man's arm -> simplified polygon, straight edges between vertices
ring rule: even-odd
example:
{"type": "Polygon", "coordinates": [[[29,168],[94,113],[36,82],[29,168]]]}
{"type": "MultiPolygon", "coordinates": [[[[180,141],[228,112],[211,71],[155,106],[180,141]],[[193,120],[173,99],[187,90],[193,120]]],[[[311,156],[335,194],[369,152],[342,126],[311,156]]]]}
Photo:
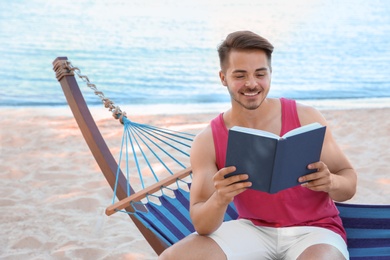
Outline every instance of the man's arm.
{"type": "MultiPolygon", "coordinates": [[[[317,172],[302,177],[298,180],[301,182],[310,181],[306,183],[302,185],[314,191],[323,191],[328,193],[333,200],[338,201],[344,201],[350,199],[356,193],[357,175],[351,164],[334,139],[329,127],[327,127],[320,161],[309,165],[308,168],[317,169],[317,172]]],[[[318,122],[324,125],[328,126],[326,121],[319,111],[310,107],[299,105],[298,108],[298,114],[302,125],[318,122]]]]}
{"type": "Polygon", "coordinates": [[[190,214],[196,231],[201,235],[206,235],[212,233],[222,224],[225,212],[229,204],[237,194],[242,192],[252,184],[250,182],[234,183],[236,182],[247,179],[248,175],[239,175],[224,179],[225,175],[234,171],[235,167],[222,168],[219,172],[216,166],[216,158],[213,141],[211,128],[209,125],[205,130],[200,133],[195,139],[192,145],[190,158],[193,172],[193,178],[190,193],[190,214]]]}

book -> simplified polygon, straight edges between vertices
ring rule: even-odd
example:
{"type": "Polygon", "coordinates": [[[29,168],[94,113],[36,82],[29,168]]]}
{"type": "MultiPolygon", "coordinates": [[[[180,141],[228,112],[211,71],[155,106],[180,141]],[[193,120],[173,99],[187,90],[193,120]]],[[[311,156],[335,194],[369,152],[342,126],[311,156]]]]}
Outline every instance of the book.
{"type": "Polygon", "coordinates": [[[292,130],[288,132],[281,137],[275,134],[265,131],[250,128],[235,126],[229,129],[227,149],[225,166],[236,166],[236,171],[225,176],[226,178],[235,175],[244,173],[249,175],[248,181],[252,182],[251,189],[257,190],[273,194],[285,189],[299,185],[298,178],[316,171],[306,168],[311,163],[318,162],[320,158],[326,127],[318,123],[312,123],[292,130]]]}

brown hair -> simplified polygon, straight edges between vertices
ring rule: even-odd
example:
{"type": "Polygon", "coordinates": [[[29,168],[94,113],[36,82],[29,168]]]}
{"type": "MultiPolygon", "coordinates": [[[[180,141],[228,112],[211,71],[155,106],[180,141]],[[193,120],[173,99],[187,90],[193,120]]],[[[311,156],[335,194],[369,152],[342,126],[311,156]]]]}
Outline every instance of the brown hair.
{"type": "Polygon", "coordinates": [[[220,66],[223,71],[225,65],[226,65],[229,55],[232,50],[261,50],[265,52],[268,60],[268,64],[271,70],[271,56],[274,48],[272,44],[266,39],[250,31],[235,31],[237,32],[230,33],[223,42],[219,45],[218,50],[219,57],[220,61],[220,66]]]}

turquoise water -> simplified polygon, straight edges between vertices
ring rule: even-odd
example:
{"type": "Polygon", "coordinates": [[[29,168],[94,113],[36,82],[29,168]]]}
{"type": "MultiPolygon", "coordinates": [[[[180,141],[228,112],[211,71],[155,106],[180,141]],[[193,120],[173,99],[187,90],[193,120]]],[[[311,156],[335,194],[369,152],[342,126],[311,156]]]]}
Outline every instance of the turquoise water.
{"type": "MultiPolygon", "coordinates": [[[[218,80],[217,44],[231,31],[246,29],[259,33],[269,39],[274,45],[272,91],[269,95],[311,100],[328,99],[382,98],[390,96],[390,0],[361,1],[346,0],[342,1],[322,0],[274,1],[270,0],[256,1],[187,1],[154,0],[150,1],[94,1],[90,0],[70,1],[17,0],[0,2],[0,106],[57,106],[67,104],[52,69],[52,61],[58,56],[66,56],[109,97],[121,106],[147,104],[166,106],[167,104],[198,105],[213,105],[224,104],[229,101],[229,96],[218,80]]],[[[100,100],[91,93],[86,96],[89,104],[98,104],[100,100]]]]}

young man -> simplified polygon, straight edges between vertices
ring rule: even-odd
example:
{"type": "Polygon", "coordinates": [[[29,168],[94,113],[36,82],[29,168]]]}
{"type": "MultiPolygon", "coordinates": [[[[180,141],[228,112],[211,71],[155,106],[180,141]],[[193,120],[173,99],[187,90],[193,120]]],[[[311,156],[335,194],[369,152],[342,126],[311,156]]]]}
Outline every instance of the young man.
{"type": "Polygon", "coordinates": [[[344,201],[349,199],[355,194],[357,178],[353,168],[332,137],[331,131],[327,128],[320,161],[307,165],[311,169],[318,169],[315,173],[304,176],[298,180],[304,184],[281,191],[275,194],[270,194],[250,189],[251,183],[245,180],[249,177],[243,174],[227,178],[223,176],[234,171],[235,167],[224,167],[225,161],[228,129],[234,126],[240,126],[261,129],[281,135],[294,128],[315,122],[327,125],[326,121],[316,109],[295,103],[295,100],[267,98],[271,82],[271,55],[274,48],[267,40],[256,34],[248,31],[239,31],[230,34],[218,48],[221,69],[219,78],[231,95],[231,108],[214,119],[194,140],[191,152],[191,163],[193,170],[193,180],[191,188],[190,212],[196,232],[169,248],[161,255],[161,259],[334,259],[348,259],[345,232],[333,201],[344,201]],[[223,222],[223,217],[228,205],[233,200],[239,214],[239,220],[223,222]]]}

